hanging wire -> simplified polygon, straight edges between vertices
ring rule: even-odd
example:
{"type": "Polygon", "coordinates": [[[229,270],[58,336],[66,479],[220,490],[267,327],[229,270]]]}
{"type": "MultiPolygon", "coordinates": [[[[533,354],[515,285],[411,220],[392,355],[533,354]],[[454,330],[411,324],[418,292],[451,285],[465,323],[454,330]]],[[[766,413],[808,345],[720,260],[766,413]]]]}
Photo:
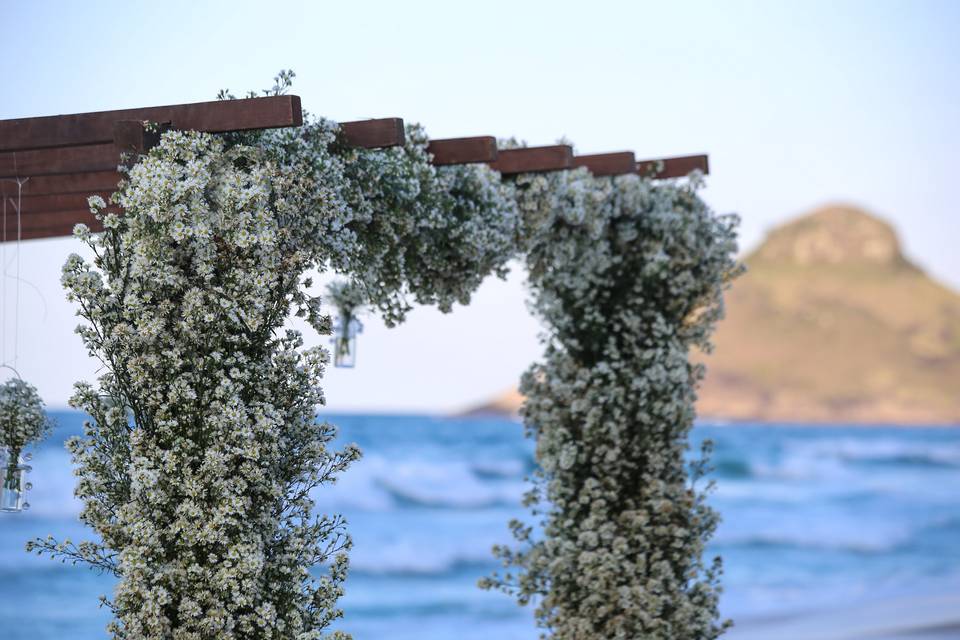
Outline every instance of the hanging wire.
{"type": "Polygon", "coordinates": [[[2,368],[8,369],[13,372],[17,379],[22,381],[22,378],[19,373],[17,369],[13,366],[6,364],[0,364],[0,369],[4,369],[2,368]]]}
{"type": "MultiPolygon", "coordinates": [[[[0,198],[2,198],[2,237],[0,237],[0,264],[2,264],[2,277],[0,277],[0,299],[3,303],[3,308],[0,313],[0,365],[8,366],[6,347],[7,337],[7,320],[6,305],[8,297],[7,281],[10,277],[9,270],[10,265],[7,258],[7,212],[8,200],[14,209],[16,216],[15,261],[14,280],[13,349],[12,366],[8,367],[16,372],[19,354],[19,320],[21,280],[21,261],[22,221],[21,217],[23,185],[30,179],[18,177],[6,180],[17,184],[17,194],[16,203],[0,190],[0,198]]],[[[14,152],[14,173],[17,174],[16,157],[14,152]]]]}
{"type": "Polygon", "coordinates": [[[22,228],[21,221],[22,191],[22,186],[29,178],[22,180],[18,176],[17,183],[17,203],[16,207],[17,225],[16,252],[16,268],[15,275],[16,279],[15,294],[14,317],[14,348],[13,363],[15,368],[18,360],[19,336],[19,320],[21,281],[20,277],[22,228]]]}
{"type": "Polygon", "coordinates": [[[0,263],[2,263],[2,277],[0,277],[0,309],[0,364],[6,363],[6,346],[7,334],[6,330],[7,278],[7,217],[7,198],[5,193],[0,188],[0,197],[2,197],[2,238],[0,238],[0,263]]]}

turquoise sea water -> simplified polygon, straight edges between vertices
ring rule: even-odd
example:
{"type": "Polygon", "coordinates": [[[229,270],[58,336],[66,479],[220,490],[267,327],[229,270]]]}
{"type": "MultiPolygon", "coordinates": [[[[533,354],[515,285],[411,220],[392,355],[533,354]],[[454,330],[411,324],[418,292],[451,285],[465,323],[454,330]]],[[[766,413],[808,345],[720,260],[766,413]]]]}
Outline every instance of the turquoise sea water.
{"type": "MultiPolygon", "coordinates": [[[[822,612],[900,597],[960,593],[960,429],[812,427],[738,424],[697,426],[693,439],[712,438],[716,443],[713,503],[725,518],[710,548],[725,561],[723,611],[745,629],[760,621],[822,612]]],[[[477,590],[476,580],[494,569],[490,545],[509,541],[506,521],[525,514],[518,501],[533,463],[532,450],[517,422],[498,419],[456,419],[416,416],[332,416],[344,440],[358,443],[366,455],[337,485],[316,494],[322,508],[346,513],[355,542],[345,605],[346,619],[339,625],[360,640],[534,639],[537,635],[529,611],[517,607],[507,596],[477,590]]],[[[56,413],[59,426],[54,436],[35,452],[31,509],[23,514],[0,514],[0,637],[4,640],[103,639],[108,613],[97,606],[97,595],[110,593],[113,580],[82,568],[67,566],[23,553],[23,541],[34,536],[84,538],[72,492],[74,479],[62,439],[80,430],[81,414],[56,413]]]]}

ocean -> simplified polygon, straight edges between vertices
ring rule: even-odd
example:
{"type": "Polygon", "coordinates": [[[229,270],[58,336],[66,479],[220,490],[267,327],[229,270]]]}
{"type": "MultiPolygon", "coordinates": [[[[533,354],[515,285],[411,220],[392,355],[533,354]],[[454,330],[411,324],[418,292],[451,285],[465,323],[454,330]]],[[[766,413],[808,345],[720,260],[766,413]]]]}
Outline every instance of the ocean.
{"type": "MultiPolygon", "coordinates": [[[[942,602],[936,598],[960,596],[960,428],[821,427],[755,424],[697,425],[692,440],[715,440],[713,503],[724,519],[708,550],[724,558],[723,612],[737,623],[730,637],[801,638],[829,636],[812,632],[785,631],[793,621],[825,619],[844,611],[847,621],[859,611],[883,611],[890,602],[942,602]]],[[[325,416],[341,428],[340,440],[359,444],[365,455],[336,485],[318,492],[319,509],[345,513],[355,541],[341,627],[359,640],[481,640],[532,640],[538,636],[529,610],[517,607],[507,595],[478,590],[476,581],[496,568],[489,547],[510,541],[506,522],[527,514],[518,503],[533,465],[532,448],[519,423],[504,419],[460,419],[424,416],[325,416]]],[[[57,431],[34,454],[29,512],[0,515],[0,637],[4,640],[85,640],[104,637],[108,613],[98,607],[98,595],[111,593],[112,578],[24,553],[23,541],[38,535],[84,539],[85,531],[75,518],[79,507],[72,495],[74,479],[63,439],[80,431],[82,414],[56,411],[57,431]]],[[[929,624],[947,637],[958,637],[942,615],[929,624]]]]}

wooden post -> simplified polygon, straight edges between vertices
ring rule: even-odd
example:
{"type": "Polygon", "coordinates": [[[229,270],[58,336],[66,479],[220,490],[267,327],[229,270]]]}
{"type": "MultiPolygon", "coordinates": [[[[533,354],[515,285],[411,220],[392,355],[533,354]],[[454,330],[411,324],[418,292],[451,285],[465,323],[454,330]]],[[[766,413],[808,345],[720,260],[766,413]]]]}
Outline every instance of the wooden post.
{"type": "Polygon", "coordinates": [[[172,126],[171,122],[161,123],[150,123],[134,120],[119,120],[114,125],[114,145],[121,163],[128,168],[133,166],[140,157],[159,144],[162,134],[170,130],[172,126]]]}

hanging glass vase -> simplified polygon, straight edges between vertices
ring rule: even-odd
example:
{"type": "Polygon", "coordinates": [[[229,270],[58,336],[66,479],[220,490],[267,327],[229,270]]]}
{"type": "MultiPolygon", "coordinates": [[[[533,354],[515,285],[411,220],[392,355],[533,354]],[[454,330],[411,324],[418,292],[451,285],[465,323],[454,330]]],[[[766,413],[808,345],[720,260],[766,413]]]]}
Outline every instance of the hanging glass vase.
{"type": "Polygon", "coordinates": [[[12,456],[5,450],[1,450],[0,455],[0,480],[2,484],[0,488],[0,512],[20,512],[30,508],[25,499],[26,491],[32,487],[26,480],[26,475],[32,468],[26,464],[26,459],[16,456],[12,456]]]}
{"type": "Polygon", "coordinates": [[[29,507],[25,501],[25,493],[30,487],[26,480],[26,475],[30,468],[27,464],[31,458],[30,454],[20,455],[24,448],[43,439],[50,431],[51,423],[44,411],[43,403],[35,387],[22,380],[16,370],[8,365],[0,364],[0,367],[10,369],[16,375],[0,385],[0,512],[19,512],[29,507]]]}
{"type": "Polygon", "coordinates": [[[340,315],[333,328],[334,366],[344,368],[351,368],[355,366],[356,360],[356,351],[357,335],[361,333],[363,328],[362,323],[356,318],[350,315],[340,315]]]}

